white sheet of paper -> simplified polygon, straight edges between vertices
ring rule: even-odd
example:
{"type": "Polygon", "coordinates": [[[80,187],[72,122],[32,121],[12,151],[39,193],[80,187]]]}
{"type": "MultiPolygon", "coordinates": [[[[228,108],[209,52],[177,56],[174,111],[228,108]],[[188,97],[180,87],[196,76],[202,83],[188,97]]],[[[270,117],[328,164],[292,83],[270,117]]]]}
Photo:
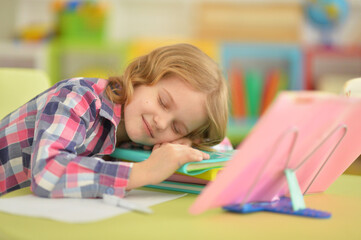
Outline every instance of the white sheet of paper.
{"type": "MultiPolygon", "coordinates": [[[[56,199],[42,198],[31,195],[22,196],[9,198],[0,198],[0,211],[8,213],[33,217],[39,217],[72,223],[80,223],[97,221],[116,216],[117,215],[129,212],[129,210],[104,203],[102,199],[80,199],[64,198],[56,199]]],[[[151,191],[133,190],[126,195],[125,199],[129,201],[149,207],[161,203],[185,196],[187,194],[173,194],[151,191]]]]}

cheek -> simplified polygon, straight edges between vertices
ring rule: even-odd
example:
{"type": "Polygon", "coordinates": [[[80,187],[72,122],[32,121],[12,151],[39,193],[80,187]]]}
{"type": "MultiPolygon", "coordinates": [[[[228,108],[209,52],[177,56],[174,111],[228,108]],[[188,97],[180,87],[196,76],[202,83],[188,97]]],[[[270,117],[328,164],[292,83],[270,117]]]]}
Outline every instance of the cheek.
{"type": "Polygon", "coordinates": [[[181,138],[179,135],[175,134],[172,130],[168,130],[168,131],[162,133],[159,137],[160,138],[156,140],[160,142],[158,143],[171,142],[175,141],[181,138]]]}
{"type": "Polygon", "coordinates": [[[131,102],[130,105],[131,111],[138,111],[146,109],[150,106],[152,106],[152,102],[151,102],[148,100],[139,99],[139,100],[131,102]]]}
{"type": "Polygon", "coordinates": [[[133,113],[140,110],[144,104],[144,102],[138,100],[136,100],[131,101],[126,107],[125,105],[124,113],[126,113],[132,115],[132,113],[133,113]]]}
{"type": "Polygon", "coordinates": [[[134,105],[132,104],[127,105],[124,109],[124,115],[123,117],[124,119],[126,129],[130,123],[131,126],[132,122],[134,122],[135,121],[137,113],[136,110],[138,108],[134,108],[134,105]]]}

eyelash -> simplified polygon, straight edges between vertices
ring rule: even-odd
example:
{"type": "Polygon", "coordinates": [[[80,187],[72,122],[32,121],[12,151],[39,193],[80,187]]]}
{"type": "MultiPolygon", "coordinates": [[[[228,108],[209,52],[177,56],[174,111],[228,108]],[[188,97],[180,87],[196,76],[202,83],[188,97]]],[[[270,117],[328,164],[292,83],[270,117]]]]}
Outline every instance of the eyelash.
{"type": "MultiPolygon", "coordinates": [[[[161,98],[160,96],[158,99],[160,105],[165,109],[167,109],[166,103],[165,105],[161,98]]],[[[173,130],[176,134],[180,134],[180,133],[175,126],[175,124],[174,123],[172,128],[173,130]]]]}
{"type": "Polygon", "coordinates": [[[180,134],[180,133],[175,126],[175,124],[173,124],[173,130],[176,134],[180,134]]]}
{"type": "Polygon", "coordinates": [[[160,96],[158,99],[159,103],[162,107],[166,109],[167,108],[166,103],[165,105],[161,98],[160,96]]]}

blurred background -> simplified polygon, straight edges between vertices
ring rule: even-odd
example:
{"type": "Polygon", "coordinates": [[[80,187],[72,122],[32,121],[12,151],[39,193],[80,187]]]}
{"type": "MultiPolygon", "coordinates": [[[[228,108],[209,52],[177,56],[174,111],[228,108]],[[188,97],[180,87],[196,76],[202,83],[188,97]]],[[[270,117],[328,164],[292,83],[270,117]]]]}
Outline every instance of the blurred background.
{"type": "MultiPolygon", "coordinates": [[[[52,84],[69,77],[101,77],[106,78],[111,75],[120,75],[127,64],[136,57],[146,53],[156,47],[179,42],[186,42],[196,45],[219,63],[230,86],[231,98],[230,104],[231,118],[229,124],[228,135],[233,145],[237,147],[280,90],[318,90],[341,93],[344,82],[352,78],[361,77],[361,0],[355,0],[179,0],[80,0],[76,1],[56,0],[0,0],[0,68],[34,68],[44,70],[48,75],[52,84]]],[[[355,171],[361,171],[359,165],[355,171]]],[[[359,160],[354,163],[361,165],[359,160]]]]}

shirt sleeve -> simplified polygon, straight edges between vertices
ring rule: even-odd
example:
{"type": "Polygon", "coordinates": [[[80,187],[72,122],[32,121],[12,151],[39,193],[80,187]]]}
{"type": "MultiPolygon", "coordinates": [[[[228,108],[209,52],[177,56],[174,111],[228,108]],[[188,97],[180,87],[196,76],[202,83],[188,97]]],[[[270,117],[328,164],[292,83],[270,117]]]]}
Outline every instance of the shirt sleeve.
{"type": "Polygon", "coordinates": [[[46,97],[45,103],[38,112],[34,135],[32,158],[32,171],[31,188],[34,194],[43,197],[63,197],[84,198],[101,197],[105,193],[123,197],[125,193],[125,188],[127,185],[132,164],[125,162],[107,162],[98,157],[94,157],[78,156],[76,150],[88,140],[88,131],[97,119],[101,105],[99,97],[87,87],[68,84],[46,97]]]}

